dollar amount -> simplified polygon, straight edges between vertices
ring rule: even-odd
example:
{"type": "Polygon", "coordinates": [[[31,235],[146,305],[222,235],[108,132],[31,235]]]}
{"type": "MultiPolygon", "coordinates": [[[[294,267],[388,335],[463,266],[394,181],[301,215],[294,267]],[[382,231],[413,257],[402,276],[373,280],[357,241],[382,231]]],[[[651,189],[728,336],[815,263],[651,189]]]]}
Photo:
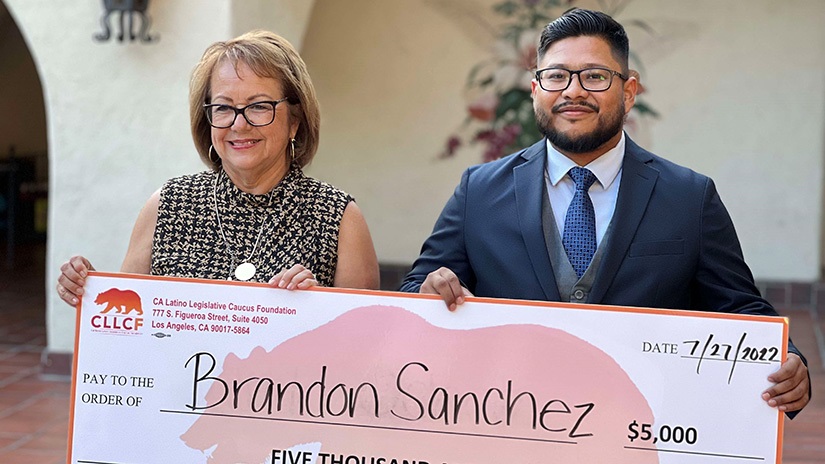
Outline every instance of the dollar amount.
{"type": "Polygon", "coordinates": [[[654,444],[658,442],[682,443],[693,444],[697,442],[697,433],[696,429],[692,427],[688,427],[664,425],[655,430],[652,424],[645,423],[639,424],[635,420],[628,425],[629,432],[628,437],[631,443],[636,440],[645,441],[650,441],[654,444]]]}

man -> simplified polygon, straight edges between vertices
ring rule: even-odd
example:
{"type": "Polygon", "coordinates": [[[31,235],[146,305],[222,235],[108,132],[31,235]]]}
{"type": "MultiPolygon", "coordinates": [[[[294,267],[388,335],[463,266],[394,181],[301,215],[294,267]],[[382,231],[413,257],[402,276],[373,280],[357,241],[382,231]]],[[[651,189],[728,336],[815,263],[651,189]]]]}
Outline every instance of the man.
{"type": "MultiPolygon", "coordinates": [[[[730,218],[709,178],[647,152],[627,137],[622,130],[624,119],[634,104],[639,83],[628,70],[629,42],[622,26],[603,13],[575,8],[544,27],[538,50],[538,70],[531,86],[536,120],[546,139],[501,160],[469,168],[437,221],[419,256],[402,285],[401,291],[439,294],[452,311],[470,295],[492,297],[771,315],[778,313],[758,294],[730,218]]],[[[800,411],[810,400],[810,382],[805,359],[791,343],[787,360],[769,379],[774,385],[762,394],[768,404],[785,412],[800,411]]]]}

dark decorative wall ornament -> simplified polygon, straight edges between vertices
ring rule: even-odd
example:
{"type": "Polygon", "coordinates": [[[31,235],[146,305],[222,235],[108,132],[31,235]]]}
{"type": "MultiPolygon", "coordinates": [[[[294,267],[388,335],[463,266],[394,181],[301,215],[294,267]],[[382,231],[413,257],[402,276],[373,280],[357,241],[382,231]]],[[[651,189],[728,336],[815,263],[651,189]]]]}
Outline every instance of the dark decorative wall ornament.
{"type": "Polygon", "coordinates": [[[117,40],[122,43],[127,37],[129,41],[141,40],[141,42],[148,43],[159,41],[158,35],[150,35],[148,31],[151,21],[147,12],[149,6],[150,0],[103,0],[104,13],[101,18],[102,32],[94,35],[95,40],[101,42],[108,41],[112,35],[112,31],[109,24],[110,16],[119,12],[119,32],[117,35],[117,40]],[[140,27],[136,35],[135,31],[135,17],[139,17],[140,27]]]}

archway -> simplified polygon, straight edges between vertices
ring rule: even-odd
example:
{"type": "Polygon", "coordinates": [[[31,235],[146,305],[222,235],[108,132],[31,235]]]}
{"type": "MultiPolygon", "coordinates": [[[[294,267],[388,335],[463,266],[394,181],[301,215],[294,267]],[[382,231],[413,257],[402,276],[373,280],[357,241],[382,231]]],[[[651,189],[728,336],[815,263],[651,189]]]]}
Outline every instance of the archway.
{"type": "Polygon", "coordinates": [[[9,343],[18,351],[41,351],[45,346],[45,295],[46,225],[49,176],[46,118],[43,88],[33,56],[13,17],[4,3],[0,0],[0,64],[0,114],[3,122],[0,126],[0,277],[0,344],[9,343]]]}

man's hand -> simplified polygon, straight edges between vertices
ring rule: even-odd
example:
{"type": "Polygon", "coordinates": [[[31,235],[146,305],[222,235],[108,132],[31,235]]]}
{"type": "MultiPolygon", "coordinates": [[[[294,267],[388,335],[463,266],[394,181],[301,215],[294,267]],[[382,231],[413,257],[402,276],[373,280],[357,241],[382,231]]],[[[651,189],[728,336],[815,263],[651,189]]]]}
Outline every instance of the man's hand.
{"type": "Polygon", "coordinates": [[[799,356],[793,353],[789,353],[786,362],[774,373],[768,376],[768,380],[775,384],[769,388],[761,396],[770,406],[786,412],[801,410],[810,401],[809,390],[810,386],[807,368],[799,356]]]}
{"type": "Polygon", "coordinates": [[[452,270],[442,267],[437,270],[429,273],[419,290],[419,293],[437,294],[441,296],[450,311],[454,311],[458,305],[464,304],[464,297],[474,295],[461,285],[460,281],[452,270]]]}

